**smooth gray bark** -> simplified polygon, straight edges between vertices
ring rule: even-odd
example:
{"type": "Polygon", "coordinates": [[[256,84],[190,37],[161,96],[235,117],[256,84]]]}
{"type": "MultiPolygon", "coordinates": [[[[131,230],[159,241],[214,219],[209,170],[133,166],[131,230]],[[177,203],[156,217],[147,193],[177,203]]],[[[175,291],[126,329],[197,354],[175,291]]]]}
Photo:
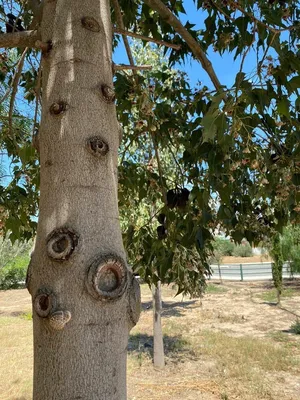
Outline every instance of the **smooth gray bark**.
{"type": "Polygon", "coordinates": [[[157,286],[154,285],[152,286],[153,304],[153,358],[154,366],[157,368],[162,368],[165,366],[164,351],[163,334],[162,330],[161,317],[162,308],[161,291],[161,282],[158,282],[157,286]]]}
{"type": "Polygon", "coordinates": [[[58,0],[45,2],[41,31],[43,42],[52,41],[52,51],[43,55],[42,74],[43,106],[39,140],[41,176],[39,221],[35,248],[29,268],[27,285],[33,299],[34,355],[34,400],[69,400],[73,399],[98,400],[126,400],[126,364],[128,333],[139,317],[139,286],[127,269],[119,222],[117,198],[117,158],[119,142],[119,128],[116,116],[112,79],[112,37],[109,0],[58,0]]]}

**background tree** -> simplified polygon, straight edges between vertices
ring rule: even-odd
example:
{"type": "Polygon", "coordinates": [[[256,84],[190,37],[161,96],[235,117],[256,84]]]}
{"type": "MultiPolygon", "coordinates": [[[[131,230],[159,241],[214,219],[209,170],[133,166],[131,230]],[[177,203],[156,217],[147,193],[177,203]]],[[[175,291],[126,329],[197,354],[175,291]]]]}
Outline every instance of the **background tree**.
{"type": "MultiPolygon", "coordinates": [[[[42,116],[39,133],[41,192],[36,246],[28,276],[29,289],[33,297],[34,312],[35,371],[34,399],[47,397],[63,399],[73,397],[105,399],[125,399],[125,347],[128,329],[137,319],[137,291],[126,289],[135,285],[127,273],[118,220],[116,172],[119,132],[113,106],[110,9],[107,0],[89,0],[79,3],[68,0],[45,2],[10,2],[1,0],[2,30],[12,32],[0,35],[0,46],[21,48],[16,52],[17,62],[10,70],[2,70],[10,91],[6,140],[11,137],[16,94],[18,83],[23,82],[29,101],[42,97],[42,116]],[[38,68],[40,50],[42,50],[42,67],[38,68]],[[56,379],[56,371],[60,371],[60,379],[56,379]],[[16,18],[7,17],[12,12],[16,18]]],[[[297,46],[299,37],[299,1],[229,1],[195,1],[203,22],[199,30],[188,21],[183,25],[180,20],[185,11],[182,0],[170,3],[158,0],[114,2],[113,30],[127,36],[136,35],[171,47],[170,62],[174,63],[195,57],[206,72],[212,82],[192,89],[184,77],[182,88],[182,102],[174,105],[176,112],[170,113],[171,97],[167,110],[140,90],[143,78],[138,75],[115,85],[124,107],[125,126],[133,112],[125,112],[134,97],[147,118],[147,130],[155,133],[152,143],[156,156],[173,143],[177,150],[176,162],[186,177],[189,187],[172,186],[159,174],[151,179],[165,189],[157,193],[168,222],[168,237],[163,241],[153,242],[150,229],[128,230],[126,239],[146,245],[139,262],[149,266],[158,256],[165,261],[159,266],[162,278],[176,282],[183,293],[186,287],[185,277],[192,281],[199,279],[199,270],[189,273],[173,270],[173,259],[180,246],[198,250],[202,269],[206,269],[213,231],[218,228],[235,241],[245,239],[256,244],[266,235],[273,235],[289,221],[297,224],[300,209],[299,118],[299,51],[297,46]],[[230,52],[239,65],[235,80],[225,87],[207,56],[213,48],[218,53],[230,52]],[[184,125],[166,127],[185,105],[184,125]],[[250,72],[247,67],[248,55],[256,53],[256,64],[250,72]],[[152,118],[153,110],[160,110],[159,121],[152,118]],[[186,114],[191,118],[186,126],[186,114]]],[[[18,220],[8,226],[14,239],[26,232],[33,233],[32,216],[27,212],[24,221],[20,218],[22,207],[11,207],[4,192],[5,230],[11,217],[18,220]]],[[[130,162],[127,169],[132,171],[131,183],[145,189],[149,180],[143,169],[130,168],[130,162]]],[[[27,187],[16,184],[25,190],[28,207],[36,207],[35,196],[28,196],[31,190],[37,195],[37,184],[27,187]]],[[[19,156],[18,140],[13,137],[11,157],[19,156]]],[[[159,281],[161,277],[150,267],[146,274],[159,281]]],[[[147,191],[140,189],[140,201],[147,196],[147,191]]],[[[148,151],[140,141],[140,152],[148,151]]],[[[115,66],[114,71],[125,67],[115,66]]]]}
{"type": "Polygon", "coordinates": [[[273,238],[271,245],[270,253],[272,257],[273,260],[272,265],[272,272],[273,282],[277,292],[277,302],[279,306],[280,304],[281,297],[282,291],[282,272],[284,260],[283,258],[280,238],[280,234],[278,232],[273,238]]]}
{"type": "Polygon", "coordinates": [[[288,261],[291,270],[291,274],[296,273],[300,271],[300,226],[292,226],[290,225],[285,228],[281,239],[282,253],[284,261],[288,261]]]}
{"type": "MultiPolygon", "coordinates": [[[[163,51],[149,45],[143,47],[135,40],[131,50],[132,57],[139,66],[147,63],[153,67],[143,74],[143,78],[139,77],[140,99],[132,94],[128,96],[129,101],[125,102],[120,97],[117,107],[119,120],[124,122],[123,144],[120,148],[121,167],[120,171],[120,213],[126,248],[132,268],[152,287],[153,300],[154,366],[160,368],[164,366],[163,336],[161,322],[162,302],[161,283],[176,282],[180,293],[199,296],[205,287],[205,274],[209,274],[209,267],[197,254],[196,249],[192,250],[189,242],[182,240],[187,223],[185,214],[189,206],[188,198],[178,207],[172,207],[171,215],[170,193],[176,189],[179,194],[189,183],[176,160],[182,150],[175,139],[171,144],[167,140],[158,148],[157,137],[169,136],[169,129],[176,131],[175,137],[183,134],[183,130],[189,124],[190,118],[182,96],[183,85],[185,85],[185,75],[176,69],[168,67],[168,60],[163,51]],[[172,117],[163,115],[162,112],[173,113],[172,117]],[[139,182],[134,181],[139,173],[139,182]],[[166,192],[166,187],[174,188],[166,192]],[[141,152],[142,146],[146,151],[141,152]]],[[[131,87],[137,77],[128,72],[119,72],[116,77],[115,87],[131,87]]]]}

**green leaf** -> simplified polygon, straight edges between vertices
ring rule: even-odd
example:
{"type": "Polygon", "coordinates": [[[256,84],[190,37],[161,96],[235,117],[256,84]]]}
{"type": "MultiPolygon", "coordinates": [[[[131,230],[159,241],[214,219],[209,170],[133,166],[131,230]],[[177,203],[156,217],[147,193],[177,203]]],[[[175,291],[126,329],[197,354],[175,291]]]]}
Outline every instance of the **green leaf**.
{"type": "Polygon", "coordinates": [[[278,102],[277,107],[277,109],[278,113],[288,118],[290,118],[290,110],[289,112],[290,103],[287,98],[283,98],[278,102]]]}

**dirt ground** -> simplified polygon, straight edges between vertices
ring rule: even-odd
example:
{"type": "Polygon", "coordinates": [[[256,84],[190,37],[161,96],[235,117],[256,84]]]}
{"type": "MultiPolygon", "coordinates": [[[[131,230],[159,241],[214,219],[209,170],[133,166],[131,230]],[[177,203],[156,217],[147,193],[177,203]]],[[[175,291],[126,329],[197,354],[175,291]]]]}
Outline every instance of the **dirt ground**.
{"type": "MultiPolygon", "coordinates": [[[[207,293],[202,299],[184,299],[174,296],[175,292],[170,288],[163,288],[163,325],[166,360],[166,367],[162,370],[154,370],[152,363],[152,323],[151,294],[147,286],[142,285],[142,301],[143,311],[139,323],[131,332],[128,348],[128,400],[178,400],[183,398],[187,400],[300,400],[300,335],[296,335],[289,329],[300,315],[300,280],[285,281],[286,292],[280,308],[272,302],[272,286],[270,282],[231,282],[221,285],[216,282],[209,285],[207,293]]],[[[29,400],[31,396],[32,362],[32,321],[23,315],[29,312],[31,305],[30,298],[25,290],[0,292],[0,400],[29,400]]]]}
{"type": "Polygon", "coordinates": [[[254,263],[271,262],[272,260],[270,256],[268,255],[255,255],[257,256],[246,257],[242,257],[226,256],[222,258],[221,263],[222,264],[228,264],[243,263],[241,264],[250,263],[254,263]]]}

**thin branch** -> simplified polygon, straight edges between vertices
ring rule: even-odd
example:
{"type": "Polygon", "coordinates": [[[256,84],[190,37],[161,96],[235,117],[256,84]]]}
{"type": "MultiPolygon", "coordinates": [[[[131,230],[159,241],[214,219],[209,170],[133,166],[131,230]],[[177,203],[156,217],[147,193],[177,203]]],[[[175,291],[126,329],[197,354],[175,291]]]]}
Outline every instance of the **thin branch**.
{"type": "Polygon", "coordinates": [[[9,130],[9,134],[12,138],[12,120],[14,107],[15,99],[18,90],[18,86],[25,60],[26,54],[28,50],[26,47],[22,54],[19,62],[17,67],[17,71],[15,75],[12,88],[13,88],[10,101],[9,115],[8,124],[9,130]]]}
{"type": "Polygon", "coordinates": [[[0,35],[0,48],[24,47],[41,49],[42,50],[48,50],[48,44],[41,42],[39,32],[32,30],[30,31],[16,32],[13,33],[3,34],[0,35]]]}
{"type": "MultiPolygon", "coordinates": [[[[124,24],[122,13],[118,0],[111,0],[115,13],[117,24],[119,28],[123,30],[125,29],[124,24]]],[[[126,35],[127,34],[122,34],[124,44],[127,54],[130,64],[131,65],[133,66],[135,64],[134,61],[129,43],[128,39],[126,35]]]]}
{"type": "Polygon", "coordinates": [[[113,64],[113,69],[114,71],[127,70],[151,70],[152,68],[152,66],[150,65],[139,65],[141,66],[133,65],[117,64],[113,64]]]}
{"type": "Polygon", "coordinates": [[[229,5],[240,11],[243,14],[248,17],[254,22],[265,27],[267,29],[277,34],[282,32],[294,30],[298,27],[294,25],[280,29],[278,29],[271,27],[262,21],[258,19],[252,14],[248,12],[240,5],[238,1],[230,1],[229,5]]]}
{"type": "Polygon", "coordinates": [[[35,92],[36,99],[35,110],[33,126],[32,139],[33,146],[39,153],[39,140],[37,128],[37,121],[39,104],[39,100],[41,89],[42,66],[42,61],[41,60],[39,67],[35,92]]]}
{"type": "Polygon", "coordinates": [[[167,195],[166,190],[164,186],[163,179],[163,173],[161,165],[159,152],[157,144],[153,133],[150,133],[151,135],[152,140],[155,152],[155,154],[157,161],[158,170],[161,183],[162,194],[164,199],[164,203],[167,204],[167,195]]]}
{"type": "Polygon", "coordinates": [[[213,68],[212,64],[199,44],[182,24],[178,18],[173,14],[161,0],[144,0],[145,3],[152,9],[158,12],[163,19],[173,27],[178,34],[180,34],[190,48],[194,55],[200,62],[204,70],[206,71],[215,87],[218,90],[222,90],[222,86],[213,68]]]}
{"type": "Polygon", "coordinates": [[[160,45],[170,48],[172,48],[176,50],[180,50],[181,49],[181,45],[179,45],[164,41],[156,39],[125,30],[115,27],[113,27],[113,30],[115,34],[119,34],[124,35],[135,38],[145,41],[154,43],[160,45]]]}

